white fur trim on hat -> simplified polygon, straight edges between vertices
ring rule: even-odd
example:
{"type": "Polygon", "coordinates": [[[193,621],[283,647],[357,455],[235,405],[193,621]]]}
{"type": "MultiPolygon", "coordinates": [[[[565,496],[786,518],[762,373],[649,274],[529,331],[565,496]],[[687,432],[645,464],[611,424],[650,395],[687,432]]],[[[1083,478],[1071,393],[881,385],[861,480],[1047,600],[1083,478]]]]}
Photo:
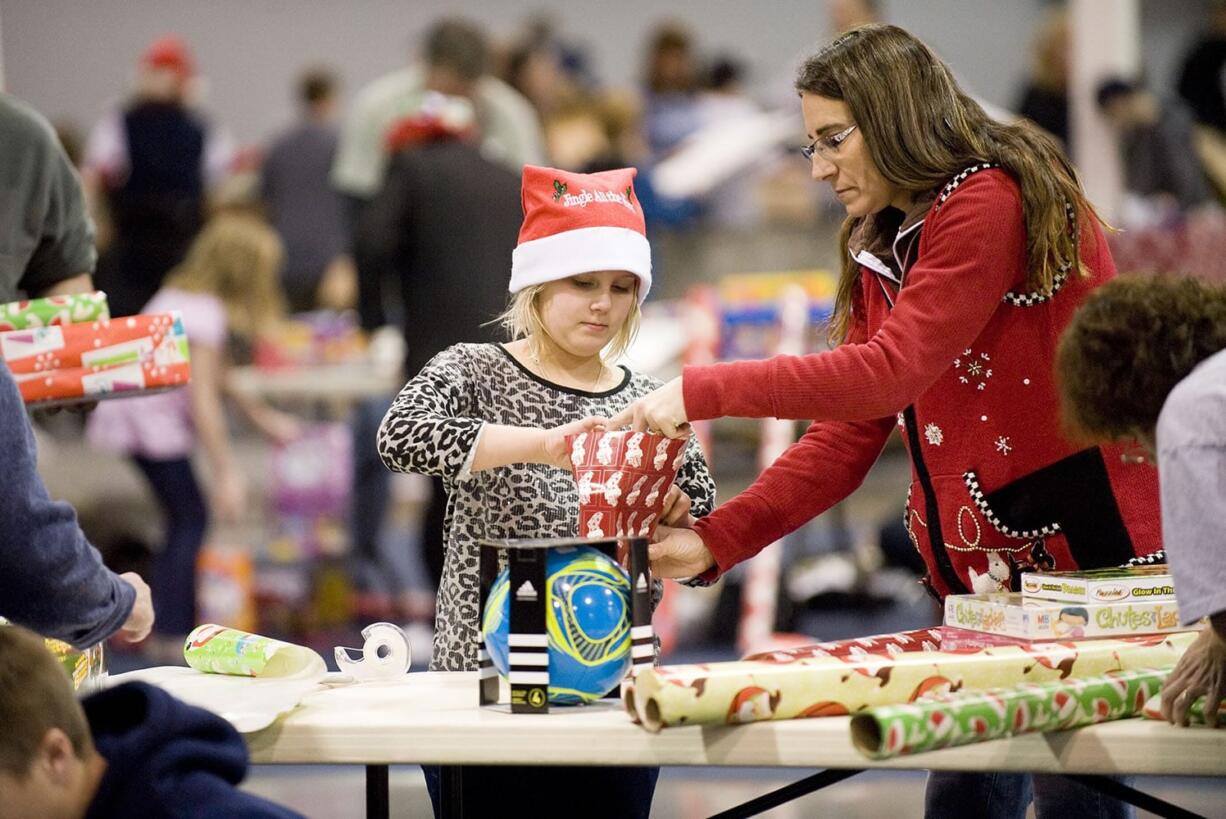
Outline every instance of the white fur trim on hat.
{"type": "Polygon", "coordinates": [[[652,284],[650,245],[645,236],[637,231],[622,227],[598,226],[571,230],[520,243],[513,252],[509,292],[514,293],[529,286],[567,278],[582,273],[606,270],[625,270],[639,277],[638,300],[641,305],[652,284]]]}

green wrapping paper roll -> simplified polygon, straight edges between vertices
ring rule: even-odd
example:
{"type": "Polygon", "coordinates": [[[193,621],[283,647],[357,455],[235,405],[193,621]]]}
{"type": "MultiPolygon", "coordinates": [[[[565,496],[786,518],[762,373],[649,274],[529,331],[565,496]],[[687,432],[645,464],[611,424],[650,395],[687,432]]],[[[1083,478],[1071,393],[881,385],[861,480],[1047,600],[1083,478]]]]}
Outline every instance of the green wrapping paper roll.
{"type": "Polygon", "coordinates": [[[914,702],[924,694],[1089,678],[1123,670],[1172,667],[1197,635],[1192,631],[1142,637],[994,646],[978,649],[941,651],[934,630],[831,643],[759,655],[736,662],[665,666],[646,670],[635,676],[632,703],[637,721],[648,731],[693,724],[740,724],[754,721],[854,714],[871,707],[914,702]]]}
{"type": "Polygon", "coordinates": [[[319,654],[309,648],[242,631],[213,624],[205,624],[194,629],[185,641],[184,658],[189,666],[201,672],[242,676],[270,678],[309,678],[323,675],[327,670],[325,662],[319,654]]]}
{"type": "MultiPolygon", "coordinates": [[[[1195,701],[1188,709],[1189,725],[1201,725],[1206,724],[1205,705],[1206,698],[1202,696],[1195,701]]],[[[1146,703],[1142,713],[1146,719],[1161,721],[1164,719],[1161,712],[1162,704],[1162,693],[1157,693],[1146,703]]],[[[1219,726],[1226,724],[1226,701],[1219,706],[1218,719],[1219,726]]]]}
{"type": "Polygon", "coordinates": [[[1100,677],[1044,683],[1026,683],[1011,687],[928,696],[913,703],[875,707],[854,716],[851,721],[852,741],[857,750],[872,759],[881,759],[1011,736],[1017,734],[1069,729],[1100,722],[1140,716],[1147,700],[1159,691],[1170,669],[1118,671],[1100,677]]]}

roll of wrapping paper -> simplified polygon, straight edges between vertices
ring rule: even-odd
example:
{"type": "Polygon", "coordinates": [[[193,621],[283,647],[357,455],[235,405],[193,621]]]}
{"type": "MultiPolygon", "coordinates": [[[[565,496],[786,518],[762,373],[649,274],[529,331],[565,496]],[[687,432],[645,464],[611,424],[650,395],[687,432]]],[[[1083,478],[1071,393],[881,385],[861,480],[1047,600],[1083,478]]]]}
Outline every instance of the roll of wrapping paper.
{"type": "MultiPolygon", "coordinates": [[[[1165,719],[1161,713],[1162,703],[1162,693],[1157,693],[1146,702],[1141,714],[1147,719],[1160,721],[1165,719]]],[[[1205,724],[1205,699],[1202,695],[1188,708],[1189,724],[1205,724]]],[[[1226,700],[1219,705],[1218,725],[1226,724],[1226,700]]]]}
{"type": "Polygon", "coordinates": [[[940,632],[927,630],[756,655],[738,662],[667,666],[641,671],[635,678],[634,703],[638,719],[647,730],[691,724],[734,724],[765,720],[853,714],[870,707],[911,702],[928,693],[1084,678],[1122,670],[1171,667],[1197,634],[1189,631],[1159,635],[943,651],[929,636],[940,632]]]}
{"type": "Polygon", "coordinates": [[[110,317],[106,295],[100,291],[89,293],[77,293],[19,301],[0,305],[0,331],[20,330],[46,326],[88,322],[110,317]]]}
{"type": "Polygon", "coordinates": [[[1139,716],[1147,700],[1159,691],[1169,672],[1169,668],[1110,672],[1101,676],[1044,683],[1025,683],[1010,687],[932,695],[912,703],[874,707],[855,715],[851,721],[852,742],[856,749],[873,760],[1002,738],[1017,734],[1069,729],[1101,722],[1139,716]]]}

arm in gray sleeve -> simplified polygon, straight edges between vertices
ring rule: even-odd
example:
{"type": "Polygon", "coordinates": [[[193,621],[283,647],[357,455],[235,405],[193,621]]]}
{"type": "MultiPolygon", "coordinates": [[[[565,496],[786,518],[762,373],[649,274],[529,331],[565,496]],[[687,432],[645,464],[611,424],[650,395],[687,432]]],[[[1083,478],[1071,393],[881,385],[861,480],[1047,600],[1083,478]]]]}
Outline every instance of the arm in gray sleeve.
{"type": "Polygon", "coordinates": [[[0,615],[48,637],[60,639],[81,648],[93,645],[119,630],[130,614],[135,600],[135,589],[104,566],[98,551],[90,544],[78,526],[74,510],[66,503],[51,500],[37,470],[35,443],[18,389],[7,367],[0,362],[0,458],[5,466],[0,492],[0,615]]]}
{"type": "Polygon", "coordinates": [[[39,295],[63,280],[94,272],[96,257],[94,227],[86,209],[81,181],[50,127],[46,125],[42,132],[41,144],[35,145],[28,156],[34,165],[27,171],[33,174],[29,213],[37,215],[39,223],[38,243],[27,263],[20,287],[33,297],[39,295]]]}

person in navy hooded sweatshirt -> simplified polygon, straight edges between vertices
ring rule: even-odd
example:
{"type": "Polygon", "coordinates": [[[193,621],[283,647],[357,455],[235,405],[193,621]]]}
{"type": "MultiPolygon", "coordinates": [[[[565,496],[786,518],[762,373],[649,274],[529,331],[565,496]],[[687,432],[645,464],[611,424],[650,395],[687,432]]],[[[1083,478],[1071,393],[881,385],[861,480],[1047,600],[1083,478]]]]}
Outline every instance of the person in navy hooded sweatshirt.
{"type": "Polygon", "coordinates": [[[236,730],[220,716],[181,702],[160,688],[140,683],[121,684],[78,702],[64,669],[36,635],[20,626],[0,626],[0,723],[5,729],[0,736],[0,816],[4,819],[98,819],[105,817],[178,817],[242,819],[292,819],[301,815],[238,789],[249,765],[246,747],[236,730]]]}

